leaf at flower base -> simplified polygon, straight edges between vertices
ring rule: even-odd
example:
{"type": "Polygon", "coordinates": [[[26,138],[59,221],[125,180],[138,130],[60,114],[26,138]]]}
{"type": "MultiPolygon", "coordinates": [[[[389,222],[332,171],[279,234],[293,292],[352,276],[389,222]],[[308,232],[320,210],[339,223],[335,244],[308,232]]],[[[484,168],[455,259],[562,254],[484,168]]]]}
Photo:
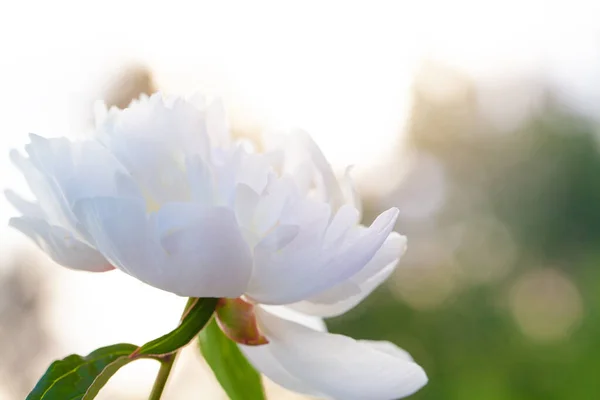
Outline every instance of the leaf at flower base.
{"type": "Polygon", "coordinates": [[[211,318],[219,299],[213,298],[200,298],[193,300],[183,317],[178,327],[169,333],[159,338],[147,343],[135,351],[130,357],[135,358],[152,355],[157,356],[168,354],[174,352],[188,344],[198,334],[211,318]]]}
{"type": "Polygon", "coordinates": [[[27,400],[89,400],[94,398],[99,391],[106,383],[110,377],[116,373],[119,368],[132,361],[128,356],[138,348],[132,344],[117,344],[98,349],[86,356],[72,355],[52,363],[46,372],[38,382],[26,399],[27,400]]]}
{"type": "Polygon", "coordinates": [[[199,344],[201,352],[207,362],[211,368],[217,379],[231,400],[265,400],[265,395],[261,380],[260,375],[246,359],[239,349],[237,344],[228,338],[221,330],[214,319],[199,333],[199,344]]]}

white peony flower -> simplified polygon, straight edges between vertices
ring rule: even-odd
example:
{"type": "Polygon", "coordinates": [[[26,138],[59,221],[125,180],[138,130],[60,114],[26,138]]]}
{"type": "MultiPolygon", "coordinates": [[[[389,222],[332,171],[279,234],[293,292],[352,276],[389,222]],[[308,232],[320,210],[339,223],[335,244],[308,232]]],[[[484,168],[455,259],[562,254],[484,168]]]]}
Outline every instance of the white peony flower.
{"type": "Polygon", "coordinates": [[[305,135],[297,135],[297,141],[288,148],[258,154],[246,143],[232,143],[221,104],[200,99],[165,99],[158,94],[135,101],[125,110],[99,108],[95,138],[81,142],[32,136],[26,148],[27,158],[15,151],[11,153],[12,160],[25,176],[38,202],[30,203],[9,190],[6,198],[23,214],[9,223],[29,237],[56,262],[72,269],[100,272],[116,268],[156,288],[189,297],[241,298],[255,306],[256,324],[269,343],[261,346],[240,346],[254,366],[280,385],[304,393],[342,399],[394,399],[412,394],[427,382],[426,374],[406,353],[388,342],[367,342],[327,333],[321,318],[342,314],[357,304],[390,275],[405,248],[406,238],[392,231],[398,212],[394,208],[383,213],[368,227],[359,225],[360,211],[350,184],[340,185],[318,147],[305,135]]]}

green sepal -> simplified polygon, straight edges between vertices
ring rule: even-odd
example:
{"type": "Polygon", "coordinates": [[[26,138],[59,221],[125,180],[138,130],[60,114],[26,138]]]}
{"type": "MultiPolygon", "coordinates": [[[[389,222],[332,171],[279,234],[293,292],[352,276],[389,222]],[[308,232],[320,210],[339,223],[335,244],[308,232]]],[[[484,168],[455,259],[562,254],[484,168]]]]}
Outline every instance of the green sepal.
{"type": "Polygon", "coordinates": [[[240,298],[234,299],[220,299],[216,308],[216,322],[227,337],[237,343],[251,346],[255,346],[267,344],[268,340],[261,332],[258,326],[255,313],[255,305],[240,298]]]}

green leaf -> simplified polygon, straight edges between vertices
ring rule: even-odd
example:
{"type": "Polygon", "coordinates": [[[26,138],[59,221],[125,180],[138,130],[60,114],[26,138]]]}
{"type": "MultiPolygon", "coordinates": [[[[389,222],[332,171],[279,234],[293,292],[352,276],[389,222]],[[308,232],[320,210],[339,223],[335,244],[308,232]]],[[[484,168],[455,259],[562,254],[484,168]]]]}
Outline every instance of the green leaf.
{"type": "Polygon", "coordinates": [[[218,299],[207,298],[205,299],[190,299],[185,312],[178,327],[170,333],[148,343],[141,347],[130,344],[118,344],[98,349],[86,356],[72,355],[52,363],[46,372],[25,400],[92,400],[112,376],[123,366],[139,358],[152,358],[163,362],[165,355],[172,353],[189,343],[207,323],[210,319],[215,309],[218,299]]]}
{"type": "Polygon", "coordinates": [[[224,335],[214,319],[199,333],[199,344],[201,352],[207,362],[210,366],[219,382],[231,400],[264,400],[265,396],[260,376],[259,374],[246,359],[239,349],[237,344],[224,335]]]}
{"type": "Polygon", "coordinates": [[[94,398],[99,391],[106,383],[110,377],[116,373],[118,369],[131,361],[130,354],[138,348],[131,344],[117,344],[98,349],[86,356],[72,355],[52,363],[45,373],[25,400],[89,400],[94,398]]]}
{"type": "Polygon", "coordinates": [[[214,298],[200,298],[193,301],[182,318],[180,325],[174,330],[167,334],[144,345],[135,351],[132,357],[136,357],[152,355],[165,355],[176,351],[190,342],[202,329],[210,319],[217,305],[218,299],[214,298]]]}

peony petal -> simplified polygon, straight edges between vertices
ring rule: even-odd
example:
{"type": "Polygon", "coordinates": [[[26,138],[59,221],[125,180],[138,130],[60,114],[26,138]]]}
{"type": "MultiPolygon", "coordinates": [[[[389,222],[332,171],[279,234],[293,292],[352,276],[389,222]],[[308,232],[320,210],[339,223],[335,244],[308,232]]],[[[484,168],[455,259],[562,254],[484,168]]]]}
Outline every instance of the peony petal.
{"type": "Polygon", "coordinates": [[[358,343],[363,343],[372,347],[375,349],[391,355],[398,358],[411,362],[415,362],[411,355],[406,351],[398,347],[394,344],[388,341],[359,340],[358,343]]]}
{"type": "Polygon", "coordinates": [[[244,184],[239,184],[236,188],[234,208],[239,225],[253,231],[253,219],[257,205],[260,200],[260,196],[250,187],[244,184]]]}
{"type": "Polygon", "coordinates": [[[128,109],[116,112],[99,125],[99,137],[110,150],[129,171],[147,194],[159,205],[167,202],[188,200],[190,195],[185,168],[185,156],[196,155],[207,161],[210,157],[210,148],[207,132],[205,112],[199,110],[188,101],[174,98],[164,98],[159,93],[148,98],[132,103],[128,109]]]}
{"type": "Polygon", "coordinates": [[[314,330],[321,332],[327,332],[328,330],[323,318],[305,314],[287,306],[275,306],[261,305],[260,308],[277,317],[300,324],[314,330]]]}
{"type": "Polygon", "coordinates": [[[266,194],[261,197],[257,205],[253,219],[253,226],[255,231],[260,235],[264,234],[274,227],[281,218],[281,215],[285,207],[292,189],[288,181],[284,180],[277,180],[271,182],[268,186],[266,194]]]}
{"type": "MultiPolygon", "coordinates": [[[[301,201],[297,206],[291,207],[282,214],[282,219],[278,222],[278,226],[297,227],[298,231],[293,240],[284,247],[276,250],[271,246],[257,245],[254,249],[254,274],[248,290],[248,295],[258,301],[264,303],[272,296],[284,296],[290,287],[298,285],[305,275],[318,266],[323,235],[329,218],[329,206],[325,203],[306,201],[301,201]]],[[[272,302],[271,304],[285,304],[285,302],[272,302]]],[[[293,290],[301,289],[297,287],[293,290]]]]}
{"type": "Polygon", "coordinates": [[[255,252],[268,252],[270,253],[277,252],[290,243],[299,233],[299,227],[292,225],[279,225],[273,229],[255,246],[255,252]]]}
{"type": "Polygon", "coordinates": [[[339,208],[345,203],[343,194],[338,181],[333,171],[331,166],[322,152],[312,137],[305,132],[299,131],[296,133],[304,146],[321,177],[323,188],[325,194],[326,200],[331,206],[333,210],[337,210],[339,208]]]}
{"type": "MultiPolygon", "coordinates": [[[[177,294],[195,297],[226,297],[233,298],[241,296],[246,290],[252,273],[252,259],[250,251],[242,235],[232,210],[222,207],[207,207],[195,210],[189,204],[174,212],[181,214],[183,209],[190,209],[188,225],[178,228],[159,232],[160,241],[168,256],[167,263],[172,264],[170,272],[177,284],[177,294]]],[[[171,216],[171,211],[163,207],[158,214],[167,214],[166,218],[172,221],[177,218],[171,216]]]]}
{"type": "MultiPolygon", "coordinates": [[[[252,346],[238,345],[240,349],[256,369],[273,381],[290,390],[312,396],[323,397],[321,393],[312,388],[305,382],[288,372],[273,355],[268,345],[252,346]]],[[[321,318],[312,317],[302,314],[283,306],[261,306],[261,308],[266,310],[277,317],[286,319],[303,325],[320,332],[328,332],[325,324],[321,318]]]]}
{"type": "Polygon", "coordinates": [[[392,230],[398,214],[397,209],[391,209],[378,216],[371,226],[363,231],[358,238],[354,238],[334,247],[324,249],[320,235],[312,232],[310,225],[301,224],[299,233],[290,244],[276,252],[271,252],[263,248],[255,248],[255,272],[249,290],[248,295],[258,302],[266,304],[290,304],[309,298],[325,291],[345,281],[365,268],[383,244],[392,230]]]}
{"type": "MultiPolygon", "coordinates": [[[[116,158],[97,142],[71,143],[71,161],[74,166],[72,170],[64,174],[54,176],[71,208],[81,198],[101,196],[130,197],[141,198],[141,193],[137,185],[129,174],[116,158]]],[[[56,157],[55,164],[62,164],[60,160],[56,157]]]]}
{"type": "Polygon", "coordinates": [[[97,127],[99,138],[111,147],[123,139],[142,140],[161,144],[171,149],[179,149],[189,154],[201,154],[205,160],[209,153],[209,142],[206,124],[206,113],[198,108],[193,102],[173,97],[165,97],[158,92],[149,97],[143,96],[138,100],[134,100],[126,110],[111,109],[108,113],[108,117],[97,121],[97,127]]]}
{"type": "Polygon", "coordinates": [[[186,158],[186,172],[192,200],[199,203],[206,205],[212,204],[214,195],[213,190],[214,181],[211,169],[207,163],[199,156],[197,155],[186,158]]]}
{"type": "Polygon", "coordinates": [[[28,154],[31,161],[38,170],[51,175],[66,176],[74,170],[71,147],[71,142],[64,137],[47,139],[35,134],[29,134],[31,143],[25,145],[25,149],[28,154]]]}
{"type": "Polygon", "coordinates": [[[247,154],[242,158],[242,163],[238,172],[237,180],[237,184],[244,184],[252,188],[256,193],[262,193],[267,185],[269,179],[269,175],[273,173],[268,159],[264,155],[254,154],[247,154]]]}
{"type": "Polygon", "coordinates": [[[115,269],[100,253],[85,243],[77,239],[67,230],[61,227],[56,226],[52,226],[42,219],[27,217],[19,217],[10,219],[10,225],[20,231],[31,239],[57,263],[71,269],[82,270],[93,272],[102,272],[115,269]]]}
{"type": "Polygon", "coordinates": [[[346,203],[352,206],[359,211],[359,218],[361,217],[362,211],[362,201],[360,196],[356,189],[355,185],[351,177],[351,173],[353,166],[347,167],[342,181],[340,186],[346,203]]]}
{"type": "Polygon", "coordinates": [[[208,104],[205,109],[206,115],[206,124],[209,137],[214,146],[225,148],[229,147],[231,141],[230,134],[230,130],[223,102],[221,100],[215,99],[208,104]]]}
{"type": "Polygon", "coordinates": [[[249,251],[240,233],[232,211],[222,208],[208,208],[192,203],[167,204],[156,213],[147,216],[143,202],[128,198],[92,198],[79,201],[75,207],[75,213],[95,241],[97,248],[117,267],[151,286],[183,296],[192,297],[238,297],[244,292],[252,271],[252,263],[249,251]]]}
{"type": "Polygon", "coordinates": [[[332,317],[340,315],[353,308],[376,289],[382,283],[388,278],[395,269],[401,256],[406,248],[406,238],[393,231],[388,237],[381,248],[363,269],[346,281],[306,300],[290,306],[301,312],[322,317],[332,317]]]}
{"type": "Polygon", "coordinates": [[[325,234],[324,241],[325,246],[332,246],[343,240],[347,232],[358,224],[359,212],[352,206],[348,205],[344,205],[336,213],[325,234]]]}
{"type": "Polygon", "coordinates": [[[169,201],[181,201],[188,200],[190,196],[187,178],[184,169],[185,160],[181,151],[168,142],[166,138],[162,141],[143,137],[129,137],[125,132],[111,139],[110,149],[119,160],[125,166],[147,195],[151,197],[154,202],[160,205],[169,201]]]}
{"type": "Polygon", "coordinates": [[[391,400],[411,395],[427,383],[427,376],[421,367],[409,359],[406,353],[388,342],[381,343],[365,341],[358,341],[342,335],[319,332],[295,322],[277,317],[263,310],[259,310],[257,314],[261,328],[269,340],[269,344],[262,346],[262,354],[246,353],[250,361],[273,381],[294,390],[298,389],[293,385],[301,384],[314,392],[338,399],[353,400],[391,400]]]}
{"type": "Polygon", "coordinates": [[[121,164],[102,146],[98,143],[93,141],[71,142],[65,138],[46,139],[31,133],[31,143],[25,147],[29,155],[29,160],[24,159],[17,153],[13,154],[13,160],[22,170],[31,186],[42,207],[47,207],[46,215],[50,218],[51,223],[73,228],[77,227],[70,208],[79,198],[102,196],[140,196],[139,190],[121,164]],[[50,207],[59,208],[55,211],[50,207]]]}
{"type": "Polygon", "coordinates": [[[256,370],[263,374],[271,380],[279,385],[295,392],[317,397],[321,397],[321,393],[312,388],[306,383],[286,370],[279,362],[272,353],[268,344],[259,346],[251,346],[237,345],[256,370]]]}
{"type": "Polygon", "coordinates": [[[12,206],[24,216],[38,218],[45,218],[45,215],[39,204],[28,201],[24,199],[14,191],[7,188],[4,193],[7,200],[12,206]]]}
{"type": "Polygon", "coordinates": [[[148,280],[149,276],[160,275],[156,262],[162,258],[158,247],[149,238],[145,208],[143,201],[131,199],[104,197],[95,197],[79,200],[74,207],[74,212],[78,219],[92,238],[96,247],[114,266],[143,281],[148,280]]]}
{"type": "Polygon", "coordinates": [[[26,158],[16,150],[10,152],[11,160],[24,176],[33,194],[37,199],[46,217],[51,225],[63,226],[70,229],[76,226],[75,220],[68,207],[66,200],[58,187],[56,182],[51,180],[34,166],[30,159],[26,158]]]}
{"type": "Polygon", "coordinates": [[[246,153],[242,146],[239,145],[226,151],[219,151],[212,155],[218,160],[213,166],[213,171],[215,182],[214,192],[215,196],[215,204],[233,207],[235,202],[235,198],[238,174],[241,165],[246,153]]]}

